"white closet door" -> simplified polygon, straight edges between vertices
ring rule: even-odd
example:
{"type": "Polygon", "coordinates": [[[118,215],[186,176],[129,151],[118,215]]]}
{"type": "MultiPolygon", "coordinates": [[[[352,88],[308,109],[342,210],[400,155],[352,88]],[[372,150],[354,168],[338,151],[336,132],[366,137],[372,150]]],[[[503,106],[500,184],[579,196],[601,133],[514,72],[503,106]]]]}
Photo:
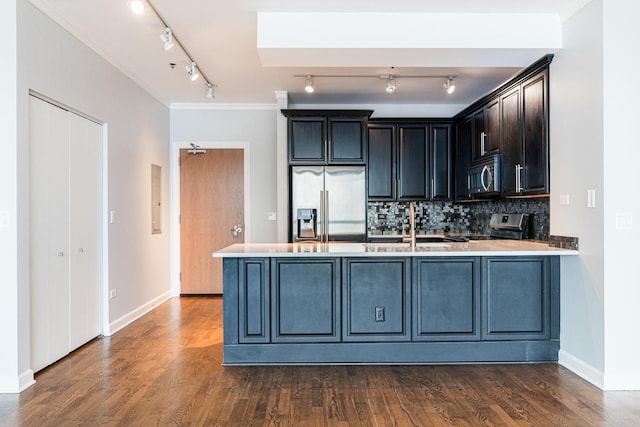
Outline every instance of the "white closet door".
{"type": "Polygon", "coordinates": [[[74,350],[100,334],[102,330],[101,321],[102,298],[101,293],[101,222],[102,148],[102,126],[70,112],[70,225],[70,350],[74,350]]]}
{"type": "Polygon", "coordinates": [[[68,112],[39,99],[30,96],[30,261],[31,297],[31,348],[32,370],[38,371],[68,353],[69,349],[69,161],[68,153],[69,123],[68,112]]]}

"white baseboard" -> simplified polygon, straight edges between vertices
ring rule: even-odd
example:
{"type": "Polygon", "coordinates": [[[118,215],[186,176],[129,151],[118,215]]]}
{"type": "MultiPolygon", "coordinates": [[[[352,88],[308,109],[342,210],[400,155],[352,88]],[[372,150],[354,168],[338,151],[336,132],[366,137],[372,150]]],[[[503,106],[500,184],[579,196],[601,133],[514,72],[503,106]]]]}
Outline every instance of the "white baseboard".
{"type": "Polygon", "coordinates": [[[560,349],[558,356],[559,358],[558,363],[573,372],[577,375],[601,389],[604,390],[604,376],[603,372],[597,369],[580,359],[560,349]]]}
{"type": "Polygon", "coordinates": [[[23,391],[35,383],[34,376],[34,372],[30,369],[15,377],[11,376],[12,377],[0,377],[0,394],[15,393],[19,393],[23,391]]]}
{"type": "Polygon", "coordinates": [[[111,336],[134,321],[143,316],[161,304],[173,297],[173,292],[170,290],[144,304],[118,319],[108,324],[108,327],[104,328],[103,335],[106,336],[111,336]]]}

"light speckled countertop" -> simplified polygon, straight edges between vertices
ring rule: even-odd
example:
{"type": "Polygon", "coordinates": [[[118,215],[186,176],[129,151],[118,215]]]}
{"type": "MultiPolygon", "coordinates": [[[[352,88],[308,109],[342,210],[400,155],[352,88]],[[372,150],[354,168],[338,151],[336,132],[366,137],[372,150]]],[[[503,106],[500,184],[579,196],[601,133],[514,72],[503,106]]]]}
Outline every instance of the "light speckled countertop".
{"type": "Polygon", "coordinates": [[[274,243],[235,244],[213,253],[214,258],[271,257],[320,256],[351,257],[392,256],[410,256],[414,257],[439,256],[527,256],[578,255],[578,251],[551,247],[547,243],[519,240],[471,240],[467,242],[444,242],[418,243],[415,248],[411,248],[408,243],[298,243],[291,244],[274,243]]]}

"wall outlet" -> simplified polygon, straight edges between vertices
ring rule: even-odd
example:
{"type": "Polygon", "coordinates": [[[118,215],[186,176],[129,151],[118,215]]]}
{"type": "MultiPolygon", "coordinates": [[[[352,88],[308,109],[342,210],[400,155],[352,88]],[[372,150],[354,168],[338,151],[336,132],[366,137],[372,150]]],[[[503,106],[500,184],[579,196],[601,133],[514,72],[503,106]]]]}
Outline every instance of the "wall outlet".
{"type": "Polygon", "coordinates": [[[116,221],[116,214],[114,210],[110,210],[109,215],[109,222],[110,224],[114,224],[116,221]]]}
{"type": "Polygon", "coordinates": [[[570,196],[565,194],[566,195],[560,195],[559,200],[560,205],[565,206],[569,206],[570,204],[570,196]]]}
{"type": "Polygon", "coordinates": [[[616,215],[616,229],[621,230],[629,230],[633,229],[633,218],[631,212],[617,212],[616,215]]]}
{"type": "Polygon", "coordinates": [[[112,299],[116,297],[117,295],[117,289],[111,289],[109,295],[110,299],[112,299]]]}
{"type": "Polygon", "coordinates": [[[375,307],[375,321],[378,322],[384,322],[384,315],[385,307],[383,306],[379,306],[375,307]]]}
{"type": "Polygon", "coordinates": [[[276,212],[268,212],[268,220],[271,221],[276,221],[277,217],[276,212]]]}

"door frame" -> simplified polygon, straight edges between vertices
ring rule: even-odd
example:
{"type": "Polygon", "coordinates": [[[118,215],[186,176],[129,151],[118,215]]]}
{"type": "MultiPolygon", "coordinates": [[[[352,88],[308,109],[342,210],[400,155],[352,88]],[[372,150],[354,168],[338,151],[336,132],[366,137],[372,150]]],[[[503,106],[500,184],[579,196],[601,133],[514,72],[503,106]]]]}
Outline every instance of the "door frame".
{"type": "Polygon", "coordinates": [[[200,148],[209,150],[222,149],[243,149],[244,189],[244,237],[245,243],[251,242],[251,231],[250,220],[251,216],[250,203],[250,146],[249,142],[222,142],[200,141],[191,141],[189,142],[175,142],[171,144],[170,159],[170,229],[171,233],[170,242],[171,264],[170,268],[171,274],[171,286],[172,296],[176,297],[180,296],[180,292],[181,250],[180,246],[181,238],[179,217],[180,219],[180,149],[187,149],[192,148],[191,143],[197,144],[200,148]]]}

